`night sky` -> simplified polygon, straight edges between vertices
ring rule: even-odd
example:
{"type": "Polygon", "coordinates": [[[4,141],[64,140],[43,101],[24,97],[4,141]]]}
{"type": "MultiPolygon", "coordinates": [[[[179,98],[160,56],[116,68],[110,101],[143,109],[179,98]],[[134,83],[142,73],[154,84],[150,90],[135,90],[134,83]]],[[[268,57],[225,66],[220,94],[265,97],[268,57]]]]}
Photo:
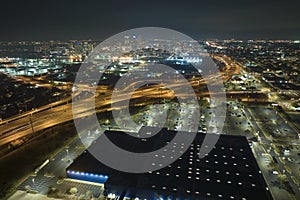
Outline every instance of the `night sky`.
{"type": "Polygon", "coordinates": [[[0,35],[0,41],[29,40],[59,40],[82,39],[93,39],[102,40],[112,35],[128,29],[134,28],[151,26],[162,27],[173,29],[180,31],[196,39],[208,39],[212,38],[229,39],[233,38],[240,39],[300,39],[300,0],[264,0],[258,1],[254,0],[250,1],[246,0],[185,0],[180,1],[172,0],[121,0],[74,0],[70,1],[64,0],[7,0],[1,2],[0,18],[1,22],[0,35]]]}

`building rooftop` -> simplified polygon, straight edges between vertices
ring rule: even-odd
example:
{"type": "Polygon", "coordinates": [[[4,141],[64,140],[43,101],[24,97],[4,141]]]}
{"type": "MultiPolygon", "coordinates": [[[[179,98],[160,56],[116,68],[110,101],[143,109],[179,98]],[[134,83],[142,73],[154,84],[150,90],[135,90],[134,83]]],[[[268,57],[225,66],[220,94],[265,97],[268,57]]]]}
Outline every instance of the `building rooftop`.
{"type": "MultiPolygon", "coordinates": [[[[93,176],[97,175],[103,177],[97,182],[105,182],[105,186],[109,192],[128,197],[147,199],[169,198],[174,199],[245,199],[272,199],[271,195],[245,137],[241,136],[221,135],[217,143],[211,152],[205,157],[200,159],[198,154],[206,134],[197,134],[193,142],[182,156],[170,165],[159,170],[145,173],[128,173],[115,170],[103,164],[93,157],[89,151],[86,151],[81,155],[68,167],[67,172],[68,177],[86,180],[90,179],[72,175],[73,174],[86,173],[93,176]]],[[[105,134],[114,144],[129,151],[138,152],[146,152],[155,150],[161,148],[170,143],[176,134],[176,132],[162,129],[159,133],[151,137],[144,139],[133,137],[123,132],[115,131],[106,131],[105,134]]],[[[184,147],[185,143],[173,143],[174,150],[179,150],[184,147]]],[[[101,135],[92,145],[97,145],[97,141],[101,139],[101,135]]],[[[143,137],[143,129],[139,133],[143,137]]],[[[98,181],[93,178],[89,181],[98,181]]],[[[156,155],[162,157],[166,155],[156,155]]],[[[184,134],[192,134],[188,132],[184,134]]]]}

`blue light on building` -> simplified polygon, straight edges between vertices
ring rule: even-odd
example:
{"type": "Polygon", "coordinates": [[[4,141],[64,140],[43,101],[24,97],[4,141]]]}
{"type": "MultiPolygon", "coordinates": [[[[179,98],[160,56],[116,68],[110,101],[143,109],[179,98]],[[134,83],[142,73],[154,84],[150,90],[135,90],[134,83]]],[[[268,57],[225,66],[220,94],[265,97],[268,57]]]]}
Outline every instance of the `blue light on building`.
{"type": "Polygon", "coordinates": [[[68,170],[67,173],[67,177],[70,178],[80,180],[104,184],[107,181],[108,177],[107,175],[97,174],[89,173],[85,172],[81,172],[68,170]]]}

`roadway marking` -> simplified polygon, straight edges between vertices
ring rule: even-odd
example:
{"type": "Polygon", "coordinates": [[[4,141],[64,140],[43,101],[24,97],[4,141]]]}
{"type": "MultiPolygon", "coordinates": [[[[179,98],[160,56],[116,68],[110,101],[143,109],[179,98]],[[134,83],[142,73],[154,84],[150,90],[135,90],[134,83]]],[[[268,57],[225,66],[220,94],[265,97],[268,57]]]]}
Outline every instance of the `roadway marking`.
{"type": "Polygon", "coordinates": [[[80,183],[84,184],[91,185],[99,186],[104,188],[104,184],[91,182],[87,181],[84,181],[75,179],[67,178],[62,179],[67,182],[71,182],[80,183]]]}

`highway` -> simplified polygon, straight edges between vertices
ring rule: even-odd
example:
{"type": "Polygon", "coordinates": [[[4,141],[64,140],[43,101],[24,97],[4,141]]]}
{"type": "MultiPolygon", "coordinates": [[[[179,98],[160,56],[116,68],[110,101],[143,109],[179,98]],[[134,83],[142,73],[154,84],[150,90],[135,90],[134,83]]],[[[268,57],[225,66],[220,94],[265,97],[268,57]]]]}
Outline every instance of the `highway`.
{"type": "MultiPolygon", "coordinates": [[[[71,97],[41,107],[23,114],[3,120],[0,124],[0,146],[7,144],[30,134],[56,125],[62,123],[73,120],[73,114],[77,117],[85,117],[91,115],[95,112],[89,105],[94,104],[97,112],[107,111],[111,104],[128,100],[127,92],[133,89],[138,89],[137,85],[141,83],[132,79],[132,82],[121,91],[113,91],[118,97],[115,102],[111,102],[111,98],[112,92],[107,87],[99,86],[96,88],[92,88],[86,85],[78,85],[78,90],[75,96],[76,98],[83,91],[89,91],[96,90],[95,94],[103,94],[105,95],[100,95],[95,98],[91,97],[77,101],[72,111],[71,97]]],[[[149,87],[136,90],[134,92],[130,99],[136,99],[143,98],[147,99],[152,98],[174,98],[174,95],[181,97],[188,97],[192,95],[187,93],[175,94],[170,90],[160,90],[160,87],[165,85],[161,84],[162,85],[153,85],[149,87]]],[[[194,78],[189,80],[189,84],[194,87],[198,87],[207,84],[213,85],[218,83],[218,81],[214,75],[210,75],[204,79],[194,78]]],[[[225,72],[221,72],[222,77],[225,81],[231,78],[232,75],[239,72],[239,66],[230,64],[229,64],[229,59],[226,63],[225,72]]],[[[236,98],[240,98],[248,93],[252,93],[252,91],[228,91],[227,94],[232,96],[236,95],[236,98]]],[[[182,88],[183,82],[179,80],[176,80],[168,86],[175,88],[182,88]]],[[[207,92],[199,92],[195,95],[199,97],[209,97],[213,93],[207,92]]],[[[151,80],[153,81],[157,81],[157,83],[163,83],[163,79],[151,80]]]]}
{"type": "MultiPolygon", "coordinates": [[[[62,123],[73,120],[73,112],[76,117],[84,117],[92,115],[95,111],[88,105],[94,104],[94,96],[89,98],[78,101],[72,110],[72,105],[69,100],[65,100],[48,105],[37,109],[37,111],[30,112],[16,117],[3,122],[0,127],[0,146],[6,144],[30,134],[34,131],[34,132],[42,130],[56,125],[62,123]]],[[[171,90],[164,91],[160,91],[158,86],[152,86],[149,88],[135,91],[131,98],[131,99],[148,98],[174,98],[174,94],[171,90]]],[[[108,93],[97,98],[95,104],[95,108],[97,108],[97,112],[101,112],[106,111],[108,106],[117,102],[128,101],[127,92],[117,92],[118,99],[113,102],[111,100],[111,92],[108,93]]],[[[175,95],[182,97],[188,97],[192,95],[185,93],[175,95]]],[[[208,92],[197,95],[200,96],[208,96],[211,94],[208,92]]],[[[180,88],[181,83],[177,83],[173,85],[180,88]]],[[[237,94],[241,92],[234,91],[233,94],[237,94]]]]}
{"type": "MultiPolygon", "coordinates": [[[[86,98],[76,102],[75,106],[72,110],[72,105],[71,103],[72,97],[67,98],[41,107],[36,109],[4,120],[0,124],[0,146],[4,145],[33,133],[56,125],[62,123],[73,120],[73,114],[77,117],[85,117],[93,114],[95,111],[88,106],[95,103],[95,107],[98,113],[99,112],[107,111],[108,107],[113,104],[118,102],[127,101],[128,99],[127,93],[138,86],[139,82],[132,79],[132,83],[121,91],[113,91],[119,97],[112,103],[111,98],[112,92],[107,87],[101,86],[94,88],[82,84],[78,85],[78,90],[75,97],[79,96],[82,91],[91,91],[95,90],[95,94],[105,94],[96,97],[96,99],[93,97],[86,98]]],[[[160,87],[165,85],[153,85],[149,87],[140,89],[136,88],[136,89],[130,99],[148,98],[174,98],[174,95],[181,97],[188,97],[192,95],[187,93],[175,94],[170,90],[160,90],[160,87]]],[[[194,87],[198,87],[207,84],[214,85],[218,84],[218,80],[214,75],[210,75],[204,79],[196,78],[189,80],[189,84],[194,87]]],[[[221,72],[223,80],[227,80],[231,78],[232,74],[237,73],[239,70],[237,65],[233,66],[227,63],[225,69],[226,73],[221,72]],[[231,73],[227,73],[229,70],[231,73]]],[[[183,82],[179,80],[176,80],[168,86],[175,88],[182,88],[183,82]]],[[[197,92],[198,97],[202,96],[206,97],[212,95],[212,93],[206,92],[197,92]]],[[[235,95],[244,94],[246,91],[229,91],[230,94],[235,95]]],[[[153,81],[157,81],[157,83],[163,83],[162,79],[152,80],[153,81]]],[[[217,97],[217,94],[213,95],[217,97]]]]}
{"type": "MultiPolygon", "coordinates": [[[[95,112],[90,106],[94,101],[94,97],[89,98],[78,101],[72,110],[72,104],[67,100],[66,100],[39,108],[37,111],[24,114],[15,118],[3,121],[0,127],[1,128],[0,145],[3,145],[23,137],[32,133],[38,131],[54,126],[58,124],[73,120],[73,112],[77,118],[85,117],[91,115],[95,112]]],[[[158,90],[155,86],[154,88],[145,89],[141,91],[137,91],[133,94],[132,99],[141,98],[147,95],[150,96],[163,97],[168,98],[170,92],[162,92],[158,90]]],[[[95,107],[98,112],[106,111],[108,106],[115,102],[111,102],[110,95],[111,97],[111,92],[102,96],[96,100],[95,107]]],[[[127,101],[127,93],[119,93],[117,101],[127,101]]]]}

